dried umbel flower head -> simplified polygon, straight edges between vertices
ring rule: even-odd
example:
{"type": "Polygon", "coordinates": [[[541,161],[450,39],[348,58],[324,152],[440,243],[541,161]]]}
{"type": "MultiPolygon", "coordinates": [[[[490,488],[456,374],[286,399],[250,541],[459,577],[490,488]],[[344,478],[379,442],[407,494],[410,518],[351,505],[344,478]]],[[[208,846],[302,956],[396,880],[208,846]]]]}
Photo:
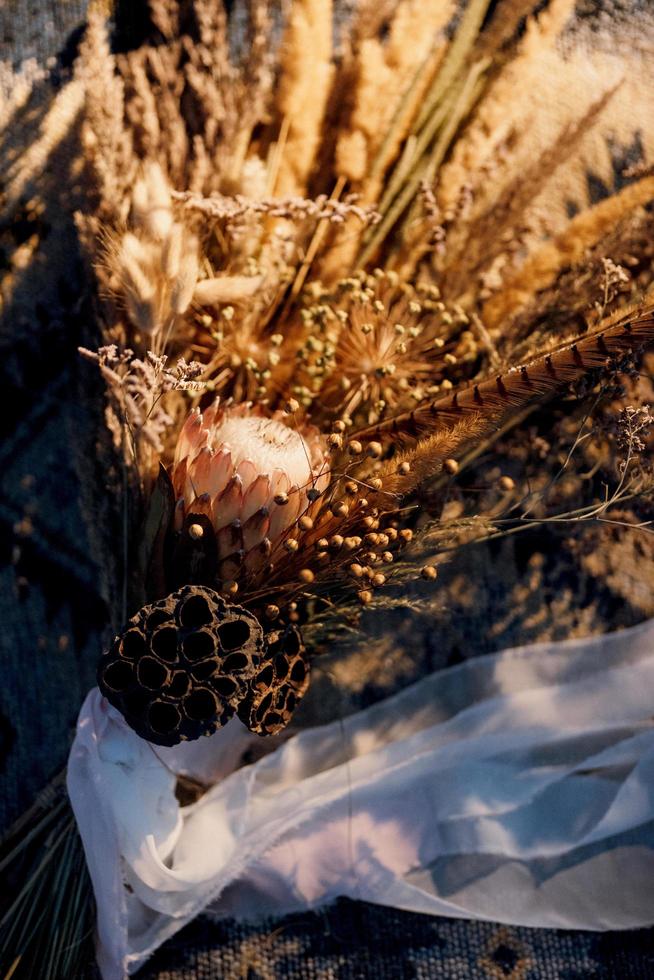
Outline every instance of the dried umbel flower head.
{"type": "Polygon", "coordinates": [[[273,552],[305,516],[314,495],[322,492],[329,483],[330,473],[325,441],[315,428],[305,425],[295,429],[287,425],[282,412],[270,418],[247,405],[222,407],[217,400],[203,413],[194,409],[184,424],[177,443],[171,477],[175,498],[174,530],[178,538],[177,557],[182,557],[187,536],[196,541],[209,537],[208,548],[215,546],[215,582],[255,585],[267,566],[273,552]]]}
{"type": "Polygon", "coordinates": [[[461,310],[449,310],[441,300],[437,287],[429,284],[411,285],[401,281],[395,272],[377,269],[371,274],[361,273],[339,281],[330,290],[313,283],[313,296],[303,311],[306,339],[299,354],[300,366],[307,376],[307,389],[315,394],[321,405],[363,424],[371,424],[390,412],[415,406],[423,399],[438,392],[441,384],[450,385],[460,378],[459,363],[478,354],[466,317],[461,310]]]}

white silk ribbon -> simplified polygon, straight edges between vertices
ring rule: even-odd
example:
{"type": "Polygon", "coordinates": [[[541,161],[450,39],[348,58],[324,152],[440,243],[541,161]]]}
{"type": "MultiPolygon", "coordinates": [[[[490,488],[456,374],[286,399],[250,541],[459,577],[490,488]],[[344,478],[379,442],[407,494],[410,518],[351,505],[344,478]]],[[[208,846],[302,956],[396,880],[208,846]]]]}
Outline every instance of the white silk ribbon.
{"type": "Polygon", "coordinates": [[[256,739],[236,719],[211,738],[165,750],[140,740],[94,688],[82,707],[68,769],[68,788],[84,845],[97,903],[97,952],[103,980],[118,980],[136,971],[158,946],[207,907],[219,915],[249,918],[313,908],[341,895],[418,912],[531,926],[607,930],[654,924],[654,626],[653,620],[632,629],[586,640],[523,647],[476,659],[431,675],[398,694],[341,721],[300,732],[254,764],[239,767],[244,749],[256,739]],[[181,808],[174,796],[175,772],[216,783],[196,804],[181,808]]]}

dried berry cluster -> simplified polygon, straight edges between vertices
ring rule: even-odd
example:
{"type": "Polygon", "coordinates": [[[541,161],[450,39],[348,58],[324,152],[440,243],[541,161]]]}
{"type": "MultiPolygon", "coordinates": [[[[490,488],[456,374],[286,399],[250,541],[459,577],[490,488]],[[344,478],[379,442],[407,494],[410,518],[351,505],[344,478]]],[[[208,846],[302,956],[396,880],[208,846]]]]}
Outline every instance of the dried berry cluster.
{"type": "Polygon", "coordinates": [[[98,666],[98,681],[104,695],[124,716],[134,730],[149,741],[166,746],[212,734],[237,712],[241,718],[257,735],[274,734],[286,725],[309,682],[299,631],[294,627],[271,636],[269,645],[256,618],[244,608],[228,603],[210,589],[187,585],[165,599],[143,607],[129,622],[98,666]]]}

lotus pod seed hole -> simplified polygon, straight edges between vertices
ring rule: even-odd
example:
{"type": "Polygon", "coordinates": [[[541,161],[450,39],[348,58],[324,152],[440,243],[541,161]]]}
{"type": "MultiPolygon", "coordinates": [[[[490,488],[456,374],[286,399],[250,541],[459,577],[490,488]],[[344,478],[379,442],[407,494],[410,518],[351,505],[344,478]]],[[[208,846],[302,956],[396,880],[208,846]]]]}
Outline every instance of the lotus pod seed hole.
{"type": "Polygon", "coordinates": [[[278,680],[282,680],[287,676],[289,669],[289,665],[288,660],[285,654],[281,653],[275,657],[275,670],[278,680]]]}
{"type": "Polygon", "coordinates": [[[200,595],[193,595],[185,601],[181,611],[180,619],[183,626],[189,628],[195,628],[211,623],[213,616],[206,599],[200,595]]]}
{"type": "Polygon", "coordinates": [[[274,670],[272,664],[267,664],[258,675],[256,679],[256,683],[257,687],[268,688],[273,681],[274,677],[274,670]]]}
{"type": "Polygon", "coordinates": [[[225,677],[219,677],[213,680],[213,686],[216,692],[223,698],[230,698],[237,692],[237,684],[233,679],[225,677]]]}
{"type": "Polygon", "coordinates": [[[144,636],[137,630],[129,630],[123,637],[120,646],[122,656],[131,659],[135,659],[141,656],[146,650],[146,645],[144,636]]]}
{"type": "Polygon", "coordinates": [[[289,656],[294,657],[300,652],[301,646],[299,634],[297,630],[293,629],[288,632],[283,641],[284,650],[289,656]]]}
{"type": "Polygon", "coordinates": [[[304,662],[299,658],[292,666],[290,674],[290,679],[295,683],[299,683],[303,681],[306,675],[306,670],[304,662]]]}
{"type": "Polygon", "coordinates": [[[234,620],[223,624],[218,629],[218,633],[222,649],[226,651],[236,650],[243,646],[250,638],[250,628],[247,622],[243,620],[234,620]]]}
{"type": "Polygon", "coordinates": [[[196,721],[202,721],[209,720],[216,716],[219,712],[219,705],[214,695],[207,689],[202,688],[193,692],[185,698],[183,704],[185,712],[189,719],[196,721]]]}
{"type": "Polygon", "coordinates": [[[165,684],[169,677],[169,673],[166,667],[154,658],[149,656],[144,656],[139,662],[137,668],[137,675],[139,683],[144,687],[150,690],[158,690],[165,684]]]}
{"type": "Polygon", "coordinates": [[[263,699],[258,708],[257,713],[260,718],[264,717],[263,716],[270,707],[272,703],[273,694],[270,691],[263,699]]]}
{"type": "Polygon", "coordinates": [[[117,693],[124,691],[131,685],[134,679],[134,672],[132,664],[122,661],[116,661],[108,665],[103,672],[103,684],[110,690],[117,693]]]}
{"type": "Polygon", "coordinates": [[[180,713],[174,705],[159,701],[155,701],[151,706],[148,713],[148,719],[150,727],[156,734],[166,735],[170,734],[176,730],[180,723],[181,719],[180,713]]]}
{"type": "Polygon", "coordinates": [[[211,633],[204,630],[200,630],[187,636],[183,642],[183,651],[186,658],[191,661],[203,660],[216,652],[216,643],[211,633]]]}
{"type": "Polygon", "coordinates": [[[169,663],[174,663],[177,659],[177,630],[173,627],[169,626],[157,631],[153,636],[151,642],[151,649],[153,653],[161,659],[169,663]]]}
{"type": "Polygon", "coordinates": [[[188,692],[190,684],[190,680],[187,674],[183,671],[176,671],[172,676],[167,687],[166,691],[169,696],[180,699],[185,696],[188,692]]]}
{"type": "Polygon", "coordinates": [[[148,630],[153,631],[168,621],[170,615],[164,610],[160,609],[156,609],[148,615],[146,622],[146,626],[148,630]]]}
{"type": "Polygon", "coordinates": [[[200,661],[193,664],[191,668],[191,672],[195,681],[205,681],[213,676],[217,669],[217,661],[213,658],[200,661]]]}
{"type": "Polygon", "coordinates": [[[232,653],[223,661],[222,668],[224,673],[230,673],[242,671],[250,665],[250,661],[246,655],[241,653],[232,653]]]}

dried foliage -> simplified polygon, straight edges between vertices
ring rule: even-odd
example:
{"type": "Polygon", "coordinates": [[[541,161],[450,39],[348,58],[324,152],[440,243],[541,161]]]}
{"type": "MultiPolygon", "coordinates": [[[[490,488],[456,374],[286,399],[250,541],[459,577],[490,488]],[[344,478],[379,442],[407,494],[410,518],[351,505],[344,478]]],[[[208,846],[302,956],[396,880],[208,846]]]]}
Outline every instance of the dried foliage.
{"type": "MultiPolygon", "coordinates": [[[[359,609],[408,607],[407,581],[432,580],[451,551],[532,528],[605,524],[651,534],[654,475],[646,451],[652,419],[642,400],[654,397],[632,378],[638,355],[654,338],[654,129],[651,111],[652,48],[639,39],[654,28],[649,12],[586,24],[570,0],[433,1],[361,0],[350,15],[325,0],[244,0],[230,16],[220,0],[149,0],[153,37],[119,55],[111,50],[111,24],[93,3],[69,95],[69,116],[82,107],[82,157],[77,175],[86,200],[76,226],[96,282],[97,309],[106,345],[90,356],[108,385],[107,422],[121,455],[124,499],[123,620],[182,586],[213,590],[258,619],[268,653],[301,626],[309,657],[356,628],[359,609]],[[526,422],[535,408],[556,396],[561,404],[550,432],[526,422]]],[[[272,730],[267,699],[285,679],[265,676],[242,719],[261,733],[272,730]]],[[[18,894],[21,910],[46,880],[36,874],[18,894]]],[[[9,166],[8,204],[22,186],[9,166]]],[[[59,822],[53,848],[71,838],[59,822]]],[[[71,845],[66,859],[77,869],[80,852],[71,845]]],[[[16,941],[17,918],[2,923],[16,941]]],[[[281,725],[293,714],[286,701],[281,725]]]]}
{"type": "Polygon", "coordinates": [[[407,502],[427,492],[538,403],[584,378],[587,390],[613,376],[654,334],[653,306],[642,298],[652,277],[651,204],[654,186],[645,166],[653,134],[613,129],[626,96],[642,101],[641,73],[630,74],[630,54],[616,58],[599,37],[573,37],[571,0],[556,0],[536,15],[528,4],[503,3],[488,17],[488,0],[470,0],[459,13],[448,1],[427,5],[405,0],[375,9],[365,4],[340,23],[338,47],[331,4],[295,0],[281,17],[272,1],[249,4],[245,44],[236,40],[219,0],[179,5],[169,0],[151,4],[159,41],[114,58],[99,14],[92,15],[78,70],[86,91],[85,127],[90,209],[79,225],[97,273],[107,339],[130,349],[124,354],[108,348],[98,356],[113,396],[112,428],[129,450],[147,501],[159,459],[169,466],[184,410],[179,390],[192,374],[205,388],[191,391],[190,405],[204,412],[205,449],[188,440],[177,452],[172,492],[186,517],[169,533],[186,536],[192,515],[207,517],[218,536],[219,564],[204,584],[233,595],[258,614],[271,602],[288,618],[309,616],[307,598],[358,592],[363,603],[382,585],[401,545],[407,502]],[[318,430],[328,463],[301,487],[281,537],[266,531],[281,469],[258,475],[259,516],[249,517],[250,470],[241,471],[238,459],[268,458],[255,440],[279,437],[258,427],[252,445],[222,447],[227,418],[274,418],[298,433],[318,430]],[[588,174],[588,148],[611,154],[616,193],[580,202],[580,174],[588,174]],[[234,497],[246,509],[261,556],[244,546],[239,510],[228,542],[218,512],[234,497]],[[182,359],[177,384],[165,368],[164,351],[182,359]],[[100,86],[115,93],[110,106],[99,104],[100,86]],[[240,479],[237,496],[223,482],[240,479]],[[216,414],[218,396],[228,415],[216,414]]]}

